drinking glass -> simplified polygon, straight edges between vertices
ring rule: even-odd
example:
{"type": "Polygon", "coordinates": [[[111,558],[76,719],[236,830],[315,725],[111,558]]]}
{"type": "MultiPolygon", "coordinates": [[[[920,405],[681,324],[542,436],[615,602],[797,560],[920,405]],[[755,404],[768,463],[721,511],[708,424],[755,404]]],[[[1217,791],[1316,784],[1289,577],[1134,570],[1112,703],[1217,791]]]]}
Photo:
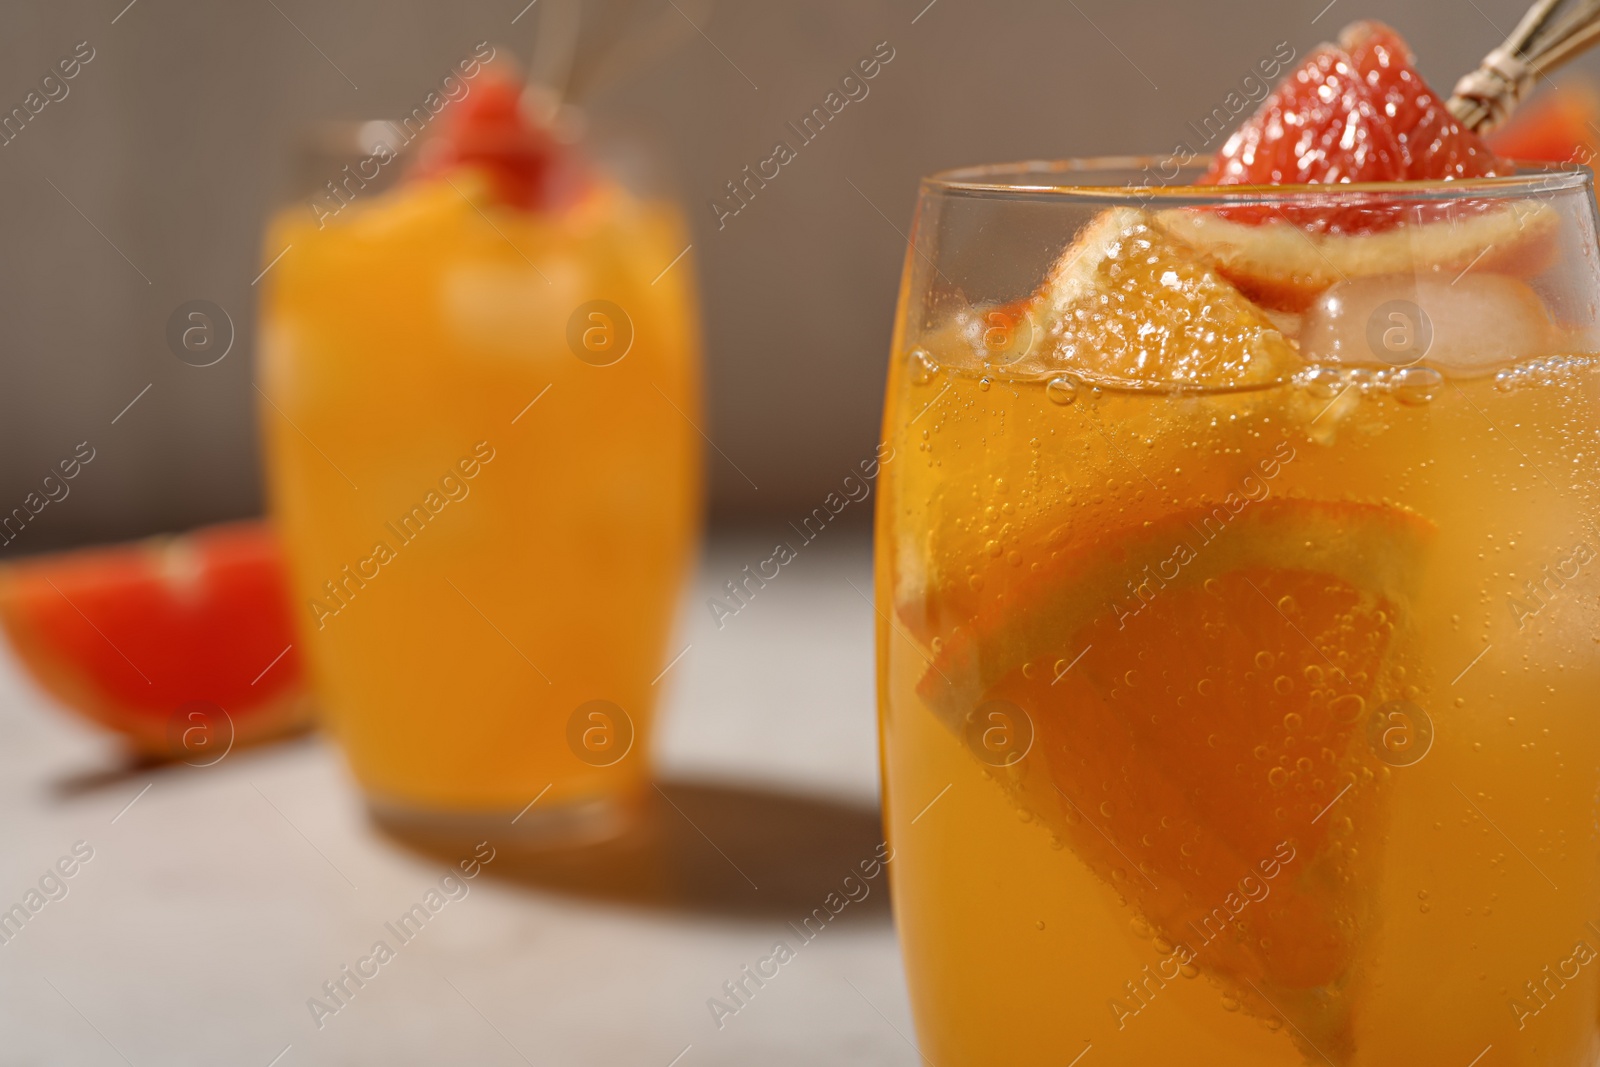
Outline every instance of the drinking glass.
{"type": "Polygon", "coordinates": [[[1140,159],[1009,165],[944,173],[921,183],[890,359],[876,537],[879,677],[886,825],[895,860],[893,892],[922,1054],[938,1067],[1138,1064],[1592,1064],[1600,1045],[1600,849],[1595,848],[1600,772],[1600,467],[1597,234],[1587,170],[1524,167],[1508,178],[1379,186],[1192,187],[1197,172],[1140,159]]]}
{"type": "Polygon", "coordinates": [[[521,209],[498,200],[487,175],[467,166],[378,189],[374,183],[410,165],[399,124],[366,124],[396,146],[337,170],[273,221],[263,245],[263,261],[281,255],[263,277],[259,405],[272,510],[288,555],[296,617],[327,723],[379,819],[421,834],[554,843],[603,838],[626,828],[648,789],[650,721],[699,522],[698,335],[686,227],[676,206],[591,169],[587,191],[557,208],[521,209]]]}

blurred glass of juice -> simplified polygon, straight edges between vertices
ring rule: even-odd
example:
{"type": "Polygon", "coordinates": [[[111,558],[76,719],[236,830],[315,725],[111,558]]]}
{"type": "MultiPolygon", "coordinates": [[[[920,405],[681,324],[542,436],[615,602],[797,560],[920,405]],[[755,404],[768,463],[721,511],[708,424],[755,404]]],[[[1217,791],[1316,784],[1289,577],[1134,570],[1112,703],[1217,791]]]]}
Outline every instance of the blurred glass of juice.
{"type": "Polygon", "coordinates": [[[674,206],[636,197],[528,118],[519,85],[486,73],[439,123],[443,133],[408,150],[419,157],[367,166],[411,166],[406,181],[372,196],[339,172],[340,198],[290,208],[269,227],[263,259],[281,255],[263,281],[259,406],[271,502],[289,557],[295,610],[327,720],[377,816],[419,829],[568,841],[606,837],[626,826],[649,783],[648,744],[654,699],[699,522],[698,341],[690,270],[676,261],[689,242],[674,206]]]}

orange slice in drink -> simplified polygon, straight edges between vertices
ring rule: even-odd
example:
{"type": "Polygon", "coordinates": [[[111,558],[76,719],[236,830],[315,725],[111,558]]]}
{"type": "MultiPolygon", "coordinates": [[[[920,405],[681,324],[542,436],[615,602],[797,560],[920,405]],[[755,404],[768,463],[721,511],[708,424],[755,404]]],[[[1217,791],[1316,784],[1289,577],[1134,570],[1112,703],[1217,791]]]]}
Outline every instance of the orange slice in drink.
{"type": "MultiPolygon", "coordinates": [[[[1207,432],[1212,419],[1233,417],[1252,403],[1241,390],[1268,386],[1288,377],[1304,363],[1272,319],[1198,259],[1193,250],[1154,227],[1149,212],[1115,207],[1093,217],[1027,300],[986,310],[991,336],[1003,342],[982,348],[983,361],[1004,363],[1007,375],[1022,379],[1073,376],[1115,388],[1197,392],[1215,388],[1231,396],[1196,400],[1180,409],[1152,403],[1143,416],[1131,415],[1114,432],[1144,439],[1149,470],[1186,466],[1188,442],[1207,432]]],[[[959,505],[930,511],[931,530],[898,548],[903,563],[896,610],[907,630],[926,642],[972,616],[987,598],[980,590],[1009,582],[1013,564],[986,544],[991,540],[959,505]]],[[[1017,521],[1007,545],[1028,560],[1053,551],[1057,526],[1095,526],[1101,507],[1116,510],[1120,525],[1159,515],[1162,504],[1152,496],[1137,515],[1124,510],[1128,503],[1079,501],[1065,522],[1017,521]]],[[[1252,473],[1248,460],[1224,456],[1183,475],[1189,492],[1214,489],[1220,499],[1252,473]]],[[[920,338],[935,352],[959,352],[986,332],[947,325],[933,338],[920,338]]],[[[1256,403],[1273,403],[1263,388],[1256,403]]]]}
{"type": "Polygon", "coordinates": [[[971,741],[978,716],[992,720],[998,707],[1032,741],[1016,761],[987,759],[1013,795],[1137,912],[1163,953],[1174,952],[1221,983],[1227,994],[1267,1021],[1285,1018],[1308,1060],[1345,1062],[1353,1052],[1352,1011],[1360,978],[1356,945],[1370,934],[1375,840],[1382,836],[1386,769],[1368,742],[1368,726],[1378,708],[1406,695],[1405,657],[1413,586],[1431,538],[1431,524],[1392,505],[1268,499],[1182,512],[1058,550],[1024,585],[945,640],[918,690],[928,707],[971,741]]]}
{"type": "Polygon", "coordinates": [[[1090,376],[1150,386],[1231,387],[1269,384],[1300,363],[1293,349],[1269,317],[1208,266],[1192,248],[1158,228],[1148,213],[1132,208],[1112,208],[1098,215],[1059,259],[1033,303],[1032,314],[1043,334],[1025,359],[1039,365],[1018,362],[1017,370],[1073,370],[1090,376]]]}

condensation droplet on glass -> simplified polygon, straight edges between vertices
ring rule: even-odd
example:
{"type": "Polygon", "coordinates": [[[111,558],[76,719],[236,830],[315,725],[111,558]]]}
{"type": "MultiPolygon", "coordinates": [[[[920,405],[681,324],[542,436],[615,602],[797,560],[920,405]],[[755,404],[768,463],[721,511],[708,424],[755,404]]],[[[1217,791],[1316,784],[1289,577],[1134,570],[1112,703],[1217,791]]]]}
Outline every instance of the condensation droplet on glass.
{"type": "Polygon", "coordinates": [[[1200,973],[1199,968],[1191,963],[1185,963],[1180,966],[1180,974],[1184,977],[1190,979],[1197,977],[1200,973]]]}
{"type": "Polygon", "coordinates": [[[1239,1001],[1233,997],[1227,994],[1223,994],[1221,998],[1221,1002],[1224,1009],[1229,1012],[1236,1012],[1240,1010],[1241,1005],[1239,1001]]]}

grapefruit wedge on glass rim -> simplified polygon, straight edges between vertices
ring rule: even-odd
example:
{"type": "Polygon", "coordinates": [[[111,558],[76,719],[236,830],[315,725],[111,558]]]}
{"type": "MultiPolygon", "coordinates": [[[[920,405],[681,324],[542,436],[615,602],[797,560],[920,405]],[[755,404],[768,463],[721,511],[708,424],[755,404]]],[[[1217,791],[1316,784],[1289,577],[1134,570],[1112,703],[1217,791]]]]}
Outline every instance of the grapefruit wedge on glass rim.
{"type": "MultiPolygon", "coordinates": [[[[1514,167],[1456,119],[1416,71],[1411,50],[1393,29],[1370,20],[1347,27],[1337,44],[1320,45],[1287,77],[1219,150],[1201,184],[1224,186],[1260,186],[1475,179],[1514,173],[1514,167]]],[[[1553,253],[1557,221],[1551,208],[1526,202],[1456,201],[1431,209],[1383,202],[1379,196],[1353,191],[1336,207],[1320,202],[1286,206],[1242,205],[1219,209],[1181,209],[1161,212],[1161,224],[1199,249],[1212,265],[1256,302],[1276,310],[1301,311],[1336,281],[1384,275],[1455,275],[1470,265],[1475,272],[1528,276],[1543,268],[1553,253]]]]}
{"type": "Polygon", "coordinates": [[[0,618],[16,655],[37,683],[67,708],[123,736],[136,752],[147,757],[212,763],[232,747],[294,732],[310,724],[311,706],[290,618],[283,565],[276,537],[268,524],[257,522],[216,526],[182,536],[34,557],[0,569],[0,618]]]}

